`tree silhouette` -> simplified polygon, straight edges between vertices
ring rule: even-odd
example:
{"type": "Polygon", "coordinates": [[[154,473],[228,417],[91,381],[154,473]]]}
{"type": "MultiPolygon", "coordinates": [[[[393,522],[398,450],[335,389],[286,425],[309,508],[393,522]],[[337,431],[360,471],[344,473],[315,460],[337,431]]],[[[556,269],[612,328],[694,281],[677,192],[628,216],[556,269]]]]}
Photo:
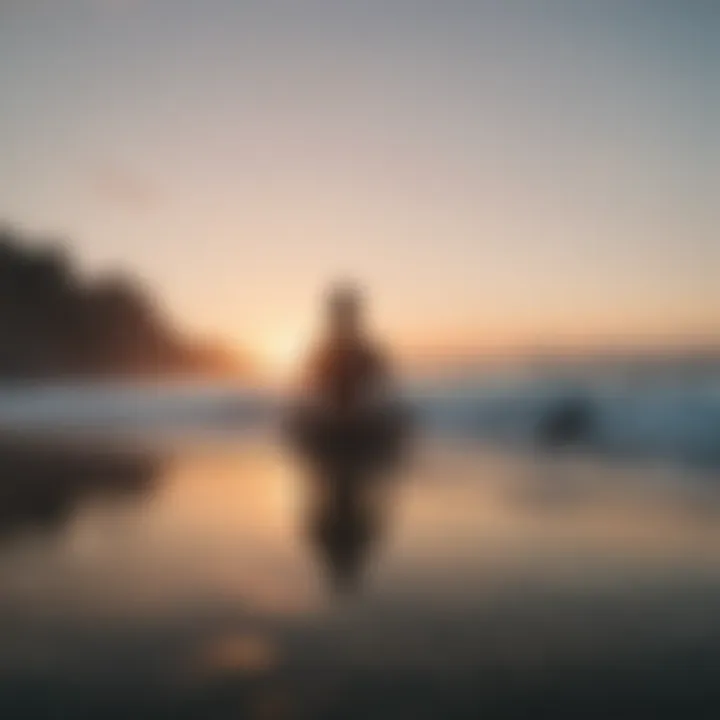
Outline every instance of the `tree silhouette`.
{"type": "Polygon", "coordinates": [[[250,366],[218,344],[203,343],[187,338],[164,318],[152,296],[130,277],[117,275],[96,279],[83,277],[74,266],[66,249],[59,243],[41,245],[27,242],[19,233],[9,228],[0,229],[0,378],[27,378],[85,376],[122,376],[184,374],[236,374],[250,371],[250,366]]]}

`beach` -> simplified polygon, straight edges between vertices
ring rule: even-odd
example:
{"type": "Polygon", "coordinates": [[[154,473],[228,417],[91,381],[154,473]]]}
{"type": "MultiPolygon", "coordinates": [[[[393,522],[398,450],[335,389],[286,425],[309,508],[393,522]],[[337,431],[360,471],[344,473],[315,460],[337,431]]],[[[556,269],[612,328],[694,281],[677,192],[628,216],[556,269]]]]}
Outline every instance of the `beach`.
{"type": "Polygon", "coordinates": [[[234,431],[190,430],[83,438],[6,444],[3,452],[5,499],[0,534],[0,714],[4,717],[260,717],[678,717],[709,717],[719,698],[715,672],[720,656],[720,491],[714,471],[682,468],[667,462],[600,456],[578,450],[545,452],[420,432],[398,464],[339,490],[335,479],[300,461],[269,424],[234,431]],[[31,475],[38,492],[9,492],[6,488],[27,487],[31,475]],[[65,490],[41,490],[61,481],[65,490]]]}

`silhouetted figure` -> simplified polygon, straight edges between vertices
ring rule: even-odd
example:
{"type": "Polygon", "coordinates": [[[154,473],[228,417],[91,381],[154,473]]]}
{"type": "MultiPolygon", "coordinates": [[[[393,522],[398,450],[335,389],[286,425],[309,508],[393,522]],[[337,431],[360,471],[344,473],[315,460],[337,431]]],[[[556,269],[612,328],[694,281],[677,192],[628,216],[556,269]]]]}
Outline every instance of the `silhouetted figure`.
{"type": "Polygon", "coordinates": [[[389,387],[389,376],[387,363],[383,355],[368,338],[363,321],[363,303],[359,292],[351,286],[343,285],[335,288],[329,294],[326,310],[326,336],[311,359],[307,374],[307,385],[313,402],[335,413],[349,414],[374,405],[385,400],[389,387]]]}
{"type": "Polygon", "coordinates": [[[323,462],[365,463],[372,457],[374,464],[391,461],[404,444],[409,432],[409,415],[398,394],[394,392],[386,359],[369,339],[364,327],[361,295],[352,286],[342,285],[329,292],[326,309],[327,332],[306,368],[306,396],[293,406],[285,419],[284,428],[288,438],[300,452],[315,461],[321,458],[323,462]]]}

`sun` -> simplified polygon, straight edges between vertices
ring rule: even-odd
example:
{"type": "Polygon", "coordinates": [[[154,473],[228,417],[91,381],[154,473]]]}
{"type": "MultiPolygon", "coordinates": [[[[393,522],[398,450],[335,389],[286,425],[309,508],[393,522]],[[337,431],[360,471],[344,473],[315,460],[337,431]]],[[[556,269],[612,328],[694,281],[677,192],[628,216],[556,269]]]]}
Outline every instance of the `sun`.
{"type": "Polygon", "coordinates": [[[279,381],[288,381],[298,373],[300,364],[307,350],[308,344],[307,335],[298,331],[286,331],[276,333],[268,337],[261,343],[260,352],[264,366],[272,379],[279,381]]]}

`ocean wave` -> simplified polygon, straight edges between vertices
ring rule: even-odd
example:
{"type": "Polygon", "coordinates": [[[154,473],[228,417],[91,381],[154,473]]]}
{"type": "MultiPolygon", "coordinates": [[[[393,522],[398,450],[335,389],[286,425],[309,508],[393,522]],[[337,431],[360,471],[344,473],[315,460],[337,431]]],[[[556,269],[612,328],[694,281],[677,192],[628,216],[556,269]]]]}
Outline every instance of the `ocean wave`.
{"type": "Polygon", "coordinates": [[[433,431],[533,446],[544,449],[579,447],[596,452],[649,457],[663,457],[696,464],[720,465],[720,384],[707,382],[700,384],[677,381],[649,387],[620,383],[530,380],[525,382],[501,384],[468,383],[458,387],[438,387],[415,392],[412,401],[423,424],[433,431]]]}
{"type": "Polygon", "coordinates": [[[0,390],[0,430],[9,430],[30,432],[38,430],[102,430],[224,426],[238,427],[254,424],[266,418],[277,403],[267,394],[254,389],[238,388],[219,385],[186,385],[95,383],[78,383],[34,386],[21,385],[0,390]]]}
{"type": "MultiPolygon", "coordinates": [[[[405,396],[424,432],[547,450],[578,448],[604,454],[671,459],[687,463],[720,467],[720,382],[688,383],[681,380],[649,386],[619,383],[549,380],[540,378],[505,382],[472,380],[459,384],[441,383],[406,389],[405,396]]],[[[285,403],[278,395],[256,389],[211,385],[172,386],[99,384],[20,386],[0,390],[0,429],[27,432],[40,429],[99,430],[170,428],[237,430],[277,420],[285,403]]]]}

